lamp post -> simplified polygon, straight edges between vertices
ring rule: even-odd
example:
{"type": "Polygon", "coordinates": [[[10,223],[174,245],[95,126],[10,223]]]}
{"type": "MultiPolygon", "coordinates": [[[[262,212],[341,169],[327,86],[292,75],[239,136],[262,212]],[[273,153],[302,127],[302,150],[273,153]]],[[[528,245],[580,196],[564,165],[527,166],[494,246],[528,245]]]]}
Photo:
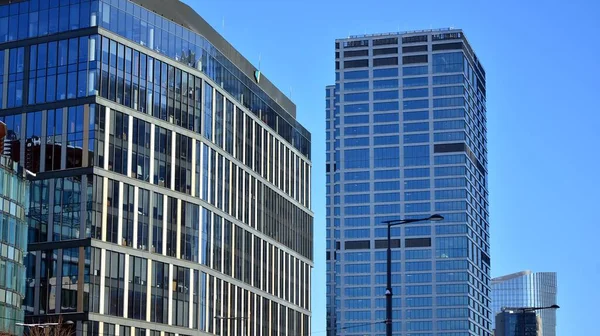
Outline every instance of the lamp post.
{"type": "Polygon", "coordinates": [[[558,309],[561,307],[558,305],[554,304],[554,305],[543,307],[504,307],[503,306],[502,311],[510,310],[508,311],[520,311],[522,315],[521,322],[522,328],[521,326],[522,336],[525,336],[526,331],[525,314],[525,313],[534,312],[539,310],[554,309],[558,309]]]}
{"type": "Polygon", "coordinates": [[[425,221],[440,221],[444,219],[444,217],[438,214],[436,214],[426,218],[389,220],[381,222],[387,225],[387,286],[385,296],[386,294],[386,336],[392,336],[392,299],[391,268],[391,227],[403,224],[425,221]]]}

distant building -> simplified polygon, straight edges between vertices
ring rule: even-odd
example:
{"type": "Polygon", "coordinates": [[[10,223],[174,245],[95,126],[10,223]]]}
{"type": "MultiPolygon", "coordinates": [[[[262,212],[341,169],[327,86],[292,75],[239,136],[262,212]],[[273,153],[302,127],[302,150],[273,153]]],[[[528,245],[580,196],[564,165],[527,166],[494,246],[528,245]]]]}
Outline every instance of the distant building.
{"type": "MultiPolygon", "coordinates": [[[[548,307],[557,304],[557,274],[554,272],[541,272],[537,273],[527,270],[521,272],[515,273],[492,279],[491,307],[494,315],[501,313],[503,307],[548,307]]],[[[541,319],[543,326],[543,336],[556,336],[556,310],[552,309],[538,310],[536,313],[541,319]]]]}
{"type": "Polygon", "coordinates": [[[542,336],[542,321],[539,316],[537,316],[535,312],[530,311],[506,310],[497,314],[495,318],[495,324],[496,328],[494,336],[542,336]]]}

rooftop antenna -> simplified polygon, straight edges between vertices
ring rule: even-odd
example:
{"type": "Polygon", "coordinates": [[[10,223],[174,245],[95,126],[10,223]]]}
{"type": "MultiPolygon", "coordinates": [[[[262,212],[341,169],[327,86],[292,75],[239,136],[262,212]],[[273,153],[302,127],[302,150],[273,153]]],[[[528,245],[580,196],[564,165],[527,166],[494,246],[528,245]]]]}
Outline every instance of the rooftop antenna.
{"type": "Polygon", "coordinates": [[[224,33],[225,27],[225,18],[223,15],[222,20],[222,29],[224,33]]]}
{"type": "Polygon", "coordinates": [[[290,101],[292,99],[292,95],[293,91],[292,86],[290,86],[290,96],[289,94],[290,101]]]}

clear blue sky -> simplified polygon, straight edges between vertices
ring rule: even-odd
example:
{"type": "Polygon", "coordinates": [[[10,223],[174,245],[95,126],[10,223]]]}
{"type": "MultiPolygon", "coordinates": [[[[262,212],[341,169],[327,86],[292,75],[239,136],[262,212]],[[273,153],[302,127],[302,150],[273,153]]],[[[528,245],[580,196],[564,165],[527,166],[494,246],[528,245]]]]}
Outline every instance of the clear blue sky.
{"type": "Polygon", "coordinates": [[[462,28],[487,71],[487,93],[492,261],[492,277],[527,269],[558,272],[559,286],[558,336],[600,335],[598,317],[600,297],[600,262],[593,255],[599,241],[599,219],[594,214],[600,204],[598,193],[600,186],[600,104],[594,100],[600,96],[600,4],[596,1],[512,1],[380,0],[376,1],[302,0],[227,0],[211,1],[185,0],[256,66],[261,55],[261,72],[296,102],[299,121],[312,133],[313,155],[313,210],[315,214],[315,264],[313,280],[313,332],[325,331],[325,174],[324,170],[325,86],[334,83],[334,40],[348,35],[448,27],[462,28]]]}

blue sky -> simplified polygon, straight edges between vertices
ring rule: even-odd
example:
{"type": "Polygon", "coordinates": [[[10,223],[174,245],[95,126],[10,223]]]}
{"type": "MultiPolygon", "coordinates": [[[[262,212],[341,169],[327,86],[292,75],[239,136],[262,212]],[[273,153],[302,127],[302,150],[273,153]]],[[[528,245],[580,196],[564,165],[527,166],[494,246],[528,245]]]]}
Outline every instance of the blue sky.
{"type": "Polygon", "coordinates": [[[325,253],[324,97],[326,85],[334,83],[334,40],[349,35],[448,27],[462,28],[487,72],[487,93],[492,261],[492,277],[527,269],[558,272],[559,288],[558,335],[600,335],[600,324],[596,321],[600,296],[600,262],[593,255],[600,231],[595,206],[599,206],[600,105],[594,99],[600,97],[600,46],[600,4],[594,1],[459,1],[428,1],[380,0],[376,1],[302,0],[236,0],[200,1],[186,0],[189,4],[256,66],[260,56],[262,72],[296,103],[299,119],[312,134],[313,154],[313,210],[315,214],[315,264],[313,280],[313,334],[325,335],[325,253]]]}

